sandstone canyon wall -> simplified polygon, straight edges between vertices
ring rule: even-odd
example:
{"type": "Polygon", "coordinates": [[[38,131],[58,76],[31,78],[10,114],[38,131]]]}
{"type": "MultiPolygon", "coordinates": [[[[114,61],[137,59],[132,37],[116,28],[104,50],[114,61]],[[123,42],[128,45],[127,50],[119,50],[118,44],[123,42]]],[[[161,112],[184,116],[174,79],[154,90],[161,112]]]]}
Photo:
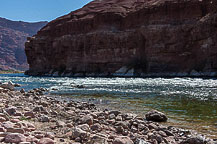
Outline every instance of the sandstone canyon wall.
{"type": "Polygon", "coordinates": [[[25,53],[24,50],[24,45],[26,41],[26,38],[33,35],[37,33],[38,30],[47,24],[47,22],[30,23],[19,21],[13,21],[2,18],[0,18],[0,70],[27,70],[28,66],[25,53]]]}
{"type": "Polygon", "coordinates": [[[142,77],[149,76],[217,76],[217,2],[213,0],[132,0],[95,0],[78,10],[74,11],[51,22],[42,29],[33,37],[29,38],[25,45],[25,50],[30,68],[25,74],[32,75],[59,76],[138,76],[142,77]]]}

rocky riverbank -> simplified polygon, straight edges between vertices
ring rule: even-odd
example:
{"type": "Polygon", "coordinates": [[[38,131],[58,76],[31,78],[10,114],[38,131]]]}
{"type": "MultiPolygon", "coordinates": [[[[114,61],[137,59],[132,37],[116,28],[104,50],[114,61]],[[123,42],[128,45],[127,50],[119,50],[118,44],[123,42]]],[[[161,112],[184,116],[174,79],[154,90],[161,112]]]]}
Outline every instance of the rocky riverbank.
{"type": "Polygon", "coordinates": [[[5,83],[3,87],[0,86],[0,143],[12,143],[29,144],[33,143],[38,144],[50,144],[54,143],[59,144],[132,144],[159,144],[157,143],[166,144],[216,144],[215,140],[208,139],[201,135],[196,134],[190,131],[177,128],[170,126],[165,126],[153,121],[166,121],[167,117],[162,113],[155,111],[148,112],[144,117],[140,117],[135,114],[125,113],[115,110],[100,109],[93,104],[89,103],[74,101],[72,100],[66,101],[60,98],[45,96],[46,89],[40,88],[26,92],[22,88],[19,92],[11,88],[15,85],[9,82],[7,88],[5,83]]]}

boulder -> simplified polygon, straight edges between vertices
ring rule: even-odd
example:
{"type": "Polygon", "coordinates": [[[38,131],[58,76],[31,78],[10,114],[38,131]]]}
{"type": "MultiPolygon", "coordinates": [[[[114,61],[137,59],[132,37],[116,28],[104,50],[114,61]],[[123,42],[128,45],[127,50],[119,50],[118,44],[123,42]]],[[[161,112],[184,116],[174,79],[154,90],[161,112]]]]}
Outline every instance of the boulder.
{"type": "Polygon", "coordinates": [[[25,93],[25,89],[21,89],[20,91],[21,93],[25,93]]]}
{"type": "Polygon", "coordinates": [[[150,121],[159,122],[166,122],[168,118],[167,117],[165,114],[156,110],[151,110],[153,111],[149,111],[145,116],[146,120],[150,121]]]}
{"type": "Polygon", "coordinates": [[[42,115],[38,118],[39,122],[49,122],[50,120],[50,118],[46,115],[42,115]]]}
{"type": "Polygon", "coordinates": [[[0,142],[3,142],[5,138],[4,137],[0,137],[0,142]]]}
{"type": "Polygon", "coordinates": [[[77,127],[75,127],[74,129],[73,127],[72,134],[72,138],[75,139],[79,137],[80,138],[86,138],[87,136],[87,132],[86,132],[81,129],[77,127]]]}
{"type": "Polygon", "coordinates": [[[22,134],[16,133],[8,133],[5,138],[5,142],[8,143],[18,143],[25,142],[26,141],[26,137],[22,134]]]}
{"type": "MultiPolygon", "coordinates": [[[[4,89],[5,88],[0,87],[0,93],[2,93],[4,89]]],[[[0,83],[0,85],[1,85],[1,84],[0,83]]]]}
{"type": "Polygon", "coordinates": [[[91,135],[90,138],[90,144],[108,144],[107,138],[102,136],[103,135],[97,134],[93,134],[95,135],[91,135]]]}
{"type": "Polygon", "coordinates": [[[98,132],[102,130],[102,126],[98,123],[97,123],[91,126],[91,128],[92,131],[97,131],[98,132]]]}
{"type": "Polygon", "coordinates": [[[90,130],[90,128],[88,124],[83,124],[76,127],[79,128],[84,131],[89,132],[90,130]]]}
{"type": "Polygon", "coordinates": [[[120,136],[116,138],[115,139],[113,142],[113,144],[134,144],[132,140],[128,137],[124,136],[120,136]]]}
{"type": "Polygon", "coordinates": [[[13,133],[17,133],[24,134],[25,132],[26,131],[22,128],[7,128],[7,132],[13,133]]]}
{"type": "Polygon", "coordinates": [[[15,124],[9,121],[5,121],[7,122],[4,122],[0,125],[6,129],[11,128],[13,128],[15,124]]]}
{"type": "Polygon", "coordinates": [[[13,107],[6,108],[5,111],[10,115],[15,115],[17,111],[17,108],[12,106],[13,107]]]}
{"type": "Polygon", "coordinates": [[[15,84],[11,81],[8,81],[8,85],[13,85],[15,84]]]}
{"type": "Polygon", "coordinates": [[[29,112],[25,112],[24,115],[26,117],[34,118],[35,116],[35,114],[31,111],[27,111],[29,112]]]}
{"type": "Polygon", "coordinates": [[[52,139],[48,138],[41,138],[39,142],[36,144],[55,144],[55,143],[52,139]]]}
{"type": "Polygon", "coordinates": [[[0,126],[0,132],[6,132],[5,128],[0,126]]]}
{"type": "Polygon", "coordinates": [[[89,115],[85,115],[87,116],[83,116],[80,120],[81,125],[82,124],[86,124],[91,125],[93,124],[93,117],[89,115]]]}
{"type": "Polygon", "coordinates": [[[197,135],[199,136],[193,136],[187,139],[182,141],[180,144],[206,144],[210,141],[205,138],[206,137],[201,136],[197,135]]]}
{"type": "Polygon", "coordinates": [[[14,87],[21,87],[21,85],[16,83],[15,85],[14,83],[14,87]]]}
{"type": "Polygon", "coordinates": [[[57,121],[56,124],[58,127],[64,127],[66,125],[65,122],[61,121],[57,121]]]}
{"type": "Polygon", "coordinates": [[[121,112],[117,110],[113,110],[109,112],[109,115],[113,115],[112,114],[116,116],[120,114],[121,112]]]}
{"type": "Polygon", "coordinates": [[[5,122],[6,120],[4,117],[0,117],[0,122],[5,122]]]}
{"type": "Polygon", "coordinates": [[[45,108],[42,106],[36,106],[33,110],[33,112],[40,112],[45,111],[45,108]]]}
{"type": "Polygon", "coordinates": [[[7,137],[5,136],[9,133],[4,132],[0,132],[0,137],[7,137]]]}
{"type": "Polygon", "coordinates": [[[12,85],[9,83],[2,83],[4,84],[0,84],[0,87],[6,89],[8,89],[12,91],[14,90],[14,85],[12,85]]]}
{"type": "Polygon", "coordinates": [[[151,144],[151,143],[141,139],[137,139],[134,144],[151,144]]]}

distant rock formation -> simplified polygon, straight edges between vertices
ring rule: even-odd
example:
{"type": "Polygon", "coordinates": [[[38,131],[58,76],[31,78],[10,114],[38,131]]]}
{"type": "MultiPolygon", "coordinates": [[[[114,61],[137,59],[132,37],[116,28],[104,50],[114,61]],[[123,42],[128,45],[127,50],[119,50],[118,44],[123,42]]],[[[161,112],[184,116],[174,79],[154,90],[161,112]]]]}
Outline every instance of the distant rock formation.
{"type": "Polygon", "coordinates": [[[33,37],[29,38],[25,46],[28,62],[31,68],[25,73],[28,75],[65,76],[137,76],[141,77],[150,76],[217,76],[217,1],[211,0],[95,0],[78,10],[74,11],[51,22],[42,29],[33,37]]]}
{"type": "Polygon", "coordinates": [[[27,70],[28,66],[24,49],[24,45],[27,37],[32,36],[41,28],[47,24],[47,22],[30,23],[19,21],[12,21],[2,18],[0,18],[0,70],[27,70]]]}

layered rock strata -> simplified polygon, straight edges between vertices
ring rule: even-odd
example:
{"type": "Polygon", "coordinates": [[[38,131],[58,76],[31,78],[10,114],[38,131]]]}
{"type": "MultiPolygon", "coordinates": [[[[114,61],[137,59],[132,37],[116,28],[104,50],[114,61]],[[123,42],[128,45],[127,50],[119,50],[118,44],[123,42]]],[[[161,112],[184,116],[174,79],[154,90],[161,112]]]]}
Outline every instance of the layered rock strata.
{"type": "Polygon", "coordinates": [[[32,75],[63,76],[163,76],[217,76],[217,2],[212,0],[145,0],[95,0],[82,8],[72,12],[53,21],[48,24],[33,37],[29,38],[25,46],[25,50],[30,68],[25,74],[32,75]]]}
{"type": "Polygon", "coordinates": [[[23,71],[28,69],[28,66],[25,53],[24,50],[24,45],[26,41],[26,38],[35,34],[41,28],[47,24],[47,22],[27,23],[28,22],[17,21],[13,21],[5,19],[0,17],[0,71],[15,70],[21,70],[23,71]]]}

